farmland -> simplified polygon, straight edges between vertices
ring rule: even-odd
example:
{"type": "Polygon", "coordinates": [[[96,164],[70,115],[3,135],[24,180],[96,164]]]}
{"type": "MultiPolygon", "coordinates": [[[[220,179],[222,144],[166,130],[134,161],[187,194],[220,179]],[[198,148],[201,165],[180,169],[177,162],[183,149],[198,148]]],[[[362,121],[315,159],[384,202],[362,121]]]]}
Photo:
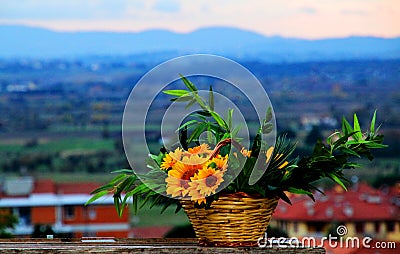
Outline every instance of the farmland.
{"type": "MultiPolygon", "coordinates": [[[[121,134],[121,123],[125,104],[131,90],[143,74],[154,65],[143,60],[137,61],[127,57],[120,58],[94,58],[79,60],[24,60],[0,60],[0,172],[4,175],[34,175],[38,177],[49,177],[63,181],[70,181],[88,179],[103,182],[109,179],[109,172],[116,169],[129,167],[123,148],[121,134]]],[[[389,148],[376,154],[381,159],[371,164],[366,163],[365,170],[352,171],[363,179],[371,181],[380,176],[385,177],[399,175],[400,133],[400,122],[398,115],[400,108],[400,75],[398,70],[399,60],[368,60],[363,61],[342,61],[277,64],[258,62],[242,62],[246,67],[254,73],[264,86],[269,95],[275,110],[279,132],[288,132],[293,140],[298,140],[299,153],[310,150],[306,142],[315,127],[323,136],[338,128],[342,115],[351,118],[355,111],[359,116],[362,126],[368,127],[368,122],[374,110],[378,109],[378,122],[382,123],[381,131],[386,135],[385,143],[389,144],[389,148]]],[[[168,97],[161,95],[148,115],[149,124],[146,125],[146,137],[151,151],[156,151],[160,146],[160,132],[158,122],[168,104],[168,97]]],[[[245,105],[241,98],[236,96],[234,90],[223,88],[226,92],[234,97],[235,103],[245,105]]],[[[130,130],[139,135],[140,126],[130,126],[130,130]]],[[[247,106],[240,109],[244,112],[248,110],[247,106]]],[[[169,130],[178,127],[168,126],[169,130]]]]}

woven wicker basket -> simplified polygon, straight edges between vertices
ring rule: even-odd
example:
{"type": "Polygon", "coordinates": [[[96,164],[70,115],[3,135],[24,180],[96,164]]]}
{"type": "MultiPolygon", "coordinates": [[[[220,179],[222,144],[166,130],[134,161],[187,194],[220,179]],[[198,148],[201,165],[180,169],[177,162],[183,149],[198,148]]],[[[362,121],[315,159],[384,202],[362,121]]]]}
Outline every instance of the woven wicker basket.
{"type": "Polygon", "coordinates": [[[231,194],[221,195],[217,201],[214,201],[209,209],[199,208],[194,208],[194,202],[188,201],[181,201],[182,205],[190,220],[197,236],[199,240],[199,244],[205,246],[257,246],[257,242],[260,237],[263,237],[269,222],[278,202],[279,198],[264,198],[251,196],[244,193],[231,194]]]}

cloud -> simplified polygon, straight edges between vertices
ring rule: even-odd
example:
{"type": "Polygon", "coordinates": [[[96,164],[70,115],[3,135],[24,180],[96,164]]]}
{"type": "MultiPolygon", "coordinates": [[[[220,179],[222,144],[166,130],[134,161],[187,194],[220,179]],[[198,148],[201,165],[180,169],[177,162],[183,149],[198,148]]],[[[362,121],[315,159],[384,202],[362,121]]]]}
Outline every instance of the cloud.
{"type": "Polygon", "coordinates": [[[172,13],[179,12],[181,8],[180,4],[178,1],[174,0],[158,0],[154,3],[153,8],[156,10],[162,12],[172,13]]]}
{"type": "Polygon", "coordinates": [[[369,14],[365,11],[359,10],[351,10],[347,9],[349,10],[343,10],[342,9],[341,14],[346,15],[361,16],[366,16],[369,14]]]}
{"type": "Polygon", "coordinates": [[[301,7],[299,10],[300,12],[305,14],[312,15],[317,13],[317,10],[315,8],[309,7],[301,7]]]}
{"type": "Polygon", "coordinates": [[[87,30],[140,31],[150,29],[166,29],[178,32],[188,32],[202,27],[217,26],[230,26],[253,31],[268,35],[278,35],[290,37],[317,38],[357,35],[398,36],[399,34],[400,7],[397,0],[326,0],[322,1],[302,0],[295,1],[291,0],[266,0],[262,1],[256,0],[198,0],[194,1],[182,0],[77,0],[0,0],[0,24],[21,24],[42,26],[56,30],[67,30],[72,31],[87,30]]]}
{"type": "Polygon", "coordinates": [[[44,0],[39,1],[33,0],[22,0],[18,1],[4,0],[0,0],[0,17],[4,19],[26,19],[41,20],[80,19],[113,18],[120,17],[124,12],[128,4],[133,5],[138,1],[120,0],[111,1],[101,0],[89,0],[85,1],[75,0],[64,1],[44,0]]]}

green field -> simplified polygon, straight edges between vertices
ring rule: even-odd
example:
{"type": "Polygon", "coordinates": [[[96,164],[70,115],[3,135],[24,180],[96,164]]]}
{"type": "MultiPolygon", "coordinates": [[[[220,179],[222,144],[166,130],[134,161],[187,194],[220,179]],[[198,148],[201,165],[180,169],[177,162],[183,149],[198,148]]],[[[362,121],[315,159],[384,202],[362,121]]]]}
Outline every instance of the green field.
{"type": "Polygon", "coordinates": [[[57,183],[83,182],[97,182],[103,184],[111,180],[115,175],[111,174],[112,169],[111,168],[109,172],[101,173],[88,173],[84,172],[80,173],[67,173],[51,172],[39,173],[35,173],[34,176],[40,179],[51,179],[57,183]]]}
{"type": "Polygon", "coordinates": [[[28,145],[27,143],[23,144],[20,142],[15,142],[9,141],[0,143],[0,152],[33,153],[50,153],[66,151],[72,151],[76,150],[87,151],[106,150],[110,151],[114,149],[114,141],[109,139],[102,139],[80,138],[73,137],[71,138],[64,138],[49,140],[38,140],[37,144],[28,145]]]}
{"type": "Polygon", "coordinates": [[[172,206],[166,209],[162,214],[160,213],[162,208],[161,206],[157,206],[150,209],[147,205],[140,209],[136,215],[132,213],[132,222],[133,226],[141,227],[154,226],[178,226],[185,225],[189,223],[188,217],[187,216],[182,209],[177,213],[175,215],[175,210],[176,206],[172,206]]]}

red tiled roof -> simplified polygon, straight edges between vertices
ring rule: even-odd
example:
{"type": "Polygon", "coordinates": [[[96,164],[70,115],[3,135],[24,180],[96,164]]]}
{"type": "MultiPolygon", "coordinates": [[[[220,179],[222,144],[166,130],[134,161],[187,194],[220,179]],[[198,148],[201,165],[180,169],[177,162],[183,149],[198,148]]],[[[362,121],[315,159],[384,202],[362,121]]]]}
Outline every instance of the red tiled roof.
{"type": "Polygon", "coordinates": [[[301,196],[292,196],[291,199],[293,205],[291,206],[280,200],[279,204],[273,216],[275,220],[291,220],[314,221],[332,221],[332,219],[340,221],[354,221],[377,220],[398,220],[400,217],[400,208],[392,203],[392,197],[365,184],[361,183],[345,192],[335,188],[326,192],[326,197],[318,193],[315,195],[316,203],[307,197],[301,196]]]}
{"type": "Polygon", "coordinates": [[[389,188],[388,194],[394,196],[400,197],[400,183],[397,183],[396,185],[389,188]]]}
{"type": "MultiPolygon", "coordinates": [[[[62,183],[56,183],[51,179],[35,179],[33,183],[33,187],[30,193],[22,195],[17,196],[12,194],[12,197],[26,197],[32,194],[88,194],[97,188],[101,186],[101,184],[96,182],[84,182],[62,183]]],[[[11,197],[0,190],[0,198],[11,197]]]]}
{"type": "Polygon", "coordinates": [[[80,183],[76,182],[78,183],[61,183],[57,184],[57,193],[60,194],[88,194],[90,193],[97,188],[101,186],[101,184],[96,182],[90,182],[80,183]]]}
{"type": "Polygon", "coordinates": [[[32,193],[38,194],[39,193],[55,193],[56,191],[56,186],[53,180],[49,179],[42,179],[38,180],[35,180],[34,185],[34,187],[32,193]]]}

